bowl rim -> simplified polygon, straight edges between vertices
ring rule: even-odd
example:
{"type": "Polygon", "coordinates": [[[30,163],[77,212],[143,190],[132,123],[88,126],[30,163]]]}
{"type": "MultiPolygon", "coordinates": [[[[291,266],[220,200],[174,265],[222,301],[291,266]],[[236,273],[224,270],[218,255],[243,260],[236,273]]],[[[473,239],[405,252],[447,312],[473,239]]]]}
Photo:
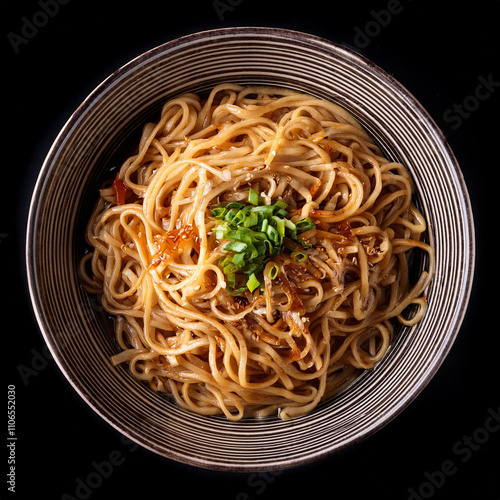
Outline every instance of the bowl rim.
{"type": "Polygon", "coordinates": [[[72,387],[95,412],[116,430],[147,449],[170,459],[193,466],[214,470],[246,472],[284,469],[309,464],[340,452],[368,438],[390,422],[412,403],[434,376],[448,354],[460,330],[465,316],[473,285],[476,254],[475,233],[472,206],[464,177],[457,160],[442,131],[427,111],[409,90],[384,69],[353,49],[322,37],[305,32],[276,27],[233,26],[189,33],[156,46],[138,55],[114,71],[93,89],[69,117],[54,140],[39,171],[29,207],[26,231],[25,259],[29,294],[38,326],[54,360],[72,387]],[[234,34],[256,36],[275,40],[277,36],[293,42],[305,43],[327,52],[339,54],[361,66],[377,73],[385,86],[389,87],[413,108],[418,116],[436,136],[440,143],[461,189],[462,200],[461,207],[469,235],[467,251],[470,258],[466,271],[469,278],[462,290],[462,309],[456,313],[454,325],[449,325],[448,342],[433,361],[409,393],[404,394],[383,418],[359,432],[345,443],[302,458],[295,458],[285,464],[278,462],[262,465],[256,468],[246,464],[239,467],[190,459],[179,454],[141,441],[139,432],[135,433],[121,425],[112,415],[108,415],[85,391],[74,377],[50,336],[50,326],[45,323],[42,300],[37,292],[35,227],[37,222],[40,196],[43,192],[49,179],[54,159],[65,138],[78,123],[79,119],[100,95],[119,78],[150,59],[184,45],[205,41],[213,37],[230,36],[234,34]]]}

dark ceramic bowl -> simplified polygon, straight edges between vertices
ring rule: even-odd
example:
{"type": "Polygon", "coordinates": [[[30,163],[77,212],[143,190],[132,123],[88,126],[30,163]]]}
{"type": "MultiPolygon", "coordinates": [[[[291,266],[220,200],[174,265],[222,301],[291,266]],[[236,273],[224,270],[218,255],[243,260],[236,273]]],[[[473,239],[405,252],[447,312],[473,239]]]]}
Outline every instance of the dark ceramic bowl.
{"type": "Polygon", "coordinates": [[[269,28],[231,28],[191,34],[148,51],[114,73],[97,88],[72,115],[56,139],[42,167],[33,196],[29,218],[26,255],[31,298],[41,330],[57,364],[77,392],[104,419],[128,437],[155,452],[175,460],[205,468],[244,471],[278,469],[308,463],[345,448],[374,433],[401,412],[427,384],[446,357],[459,330],[469,296],[473,272],[474,248],[472,213],[462,175],[453,154],[434,122],[410,93],[382,69],[348,49],[304,33],[269,28]],[[112,165],[118,164],[141,125],[157,113],[167,99],[184,92],[202,92],[226,81],[244,84],[257,84],[288,87],[336,102],[353,114],[373,137],[389,159],[405,163],[415,183],[417,201],[429,223],[429,240],[436,250],[436,275],[428,291],[428,312],[416,327],[399,329],[387,355],[373,370],[365,372],[340,395],[320,404],[311,414],[284,422],[277,418],[247,419],[238,422],[192,414],[133,379],[125,367],[112,367],[108,358],[117,351],[98,302],[82,290],[77,275],[77,266],[84,250],[84,228],[97,195],[97,185],[112,165]]]}

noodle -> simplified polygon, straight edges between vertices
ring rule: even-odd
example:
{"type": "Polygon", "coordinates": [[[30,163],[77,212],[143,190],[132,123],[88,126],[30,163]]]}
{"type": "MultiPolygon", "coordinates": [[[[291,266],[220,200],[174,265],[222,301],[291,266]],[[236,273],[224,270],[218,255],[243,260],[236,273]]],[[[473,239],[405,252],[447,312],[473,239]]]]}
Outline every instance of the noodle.
{"type": "Polygon", "coordinates": [[[92,250],[81,261],[80,276],[88,292],[101,294],[103,307],[114,318],[116,341],[121,351],[110,359],[113,365],[126,363],[134,377],[147,382],[152,389],[172,395],[179,405],[203,415],[224,414],[229,420],[277,414],[285,420],[310,412],[322,400],[343,389],[361,370],[373,368],[389,349],[396,321],[411,327],[423,317],[426,307],[425,291],[434,273],[434,251],[421,239],[426,230],[425,219],[412,202],[412,182],[404,166],[388,161],[353,117],[337,105],[306,95],[282,89],[225,84],[215,87],[204,101],[196,94],[186,94],[165,103],[158,122],[145,124],[137,153],[125,160],[112,184],[103,187],[87,227],[86,239],[92,250]],[[415,283],[410,278],[408,255],[420,251],[423,264],[415,283]]]}

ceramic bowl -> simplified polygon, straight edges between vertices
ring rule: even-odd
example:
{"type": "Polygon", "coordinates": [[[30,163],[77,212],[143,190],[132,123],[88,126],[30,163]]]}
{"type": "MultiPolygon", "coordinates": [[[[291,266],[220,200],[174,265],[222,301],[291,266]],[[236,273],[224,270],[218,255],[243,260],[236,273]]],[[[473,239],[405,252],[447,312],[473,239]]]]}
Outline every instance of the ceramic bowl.
{"type": "Polygon", "coordinates": [[[187,35],[150,50],[119,69],[94,90],[69,119],[54,142],[41,169],[30,208],[26,252],[28,280],[32,302],[41,331],[55,361],[75,390],[104,420],[140,445],[171,459],[203,468],[237,471],[258,471],[288,468],[312,462],[359,442],[392,420],[422,391],[441,365],[459,330],[470,293],[474,256],[473,219],[467,192],[458,164],[439,129],[417,100],[395,79],[367,59],[346,48],[305,33],[271,28],[226,28],[187,35]],[[109,358],[118,351],[99,302],[85,293],[77,277],[77,265],[85,249],[84,227],[98,195],[97,187],[113,166],[120,165],[143,123],[157,116],[165,100],[185,92],[204,93],[220,82],[268,85],[290,88],[333,101],[350,111],[374,138],[387,157],[406,165],[415,183],[416,199],[429,224],[428,239],[436,251],[436,274],[428,291],[428,312],[416,327],[398,329],[388,354],[374,369],[362,373],[348,388],[306,415],[287,422],[275,417],[234,422],[222,417],[192,414],[133,378],[124,366],[112,367],[109,358]]]}

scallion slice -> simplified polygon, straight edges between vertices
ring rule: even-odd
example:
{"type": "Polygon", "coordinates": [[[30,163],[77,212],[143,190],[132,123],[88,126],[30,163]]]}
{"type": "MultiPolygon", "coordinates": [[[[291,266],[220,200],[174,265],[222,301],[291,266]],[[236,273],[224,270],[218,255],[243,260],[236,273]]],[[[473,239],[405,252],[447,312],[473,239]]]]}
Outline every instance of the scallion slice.
{"type": "Polygon", "coordinates": [[[240,241],[231,241],[224,246],[224,251],[228,251],[227,252],[231,251],[239,253],[242,252],[247,249],[248,244],[240,241]]]}
{"type": "Polygon", "coordinates": [[[211,215],[219,222],[212,231],[218,241],[227,241],[222,250],[228,254],[220,259],[218,264],[225,274],[227,286],[226,291],[236,295],[245,291],[253,292],[262,285],[258,277],[263,272],[271,279],[275,279],[279,273],[279,265],[269,260],[280,254],[283,250],[291,252],[292,258],[297,262],[301,262],[307,259],[307,253],[303,250],[311,246],[300,238],[300,233],[315,228],[314,222],[309,218],[304,219],[293,222],[288,218],[287,203],[279,200],[270,205],[259,205],[261,201],[257,192],[250,187],[248,197],[248,204],[240,202],[232,202],[225,204],[219,204],[211,209],[211,215]]]}
{"type": "Polygon", "coordinates": [[[258,205],[259,203],[259,196],[257,192],[251,188],[249,190],[248,198],[248,202],[253,205],[258,205]]]}
{"type": "Polygon", "coordinates": [[[301,231],[307,231],[315,228],[315,225],[311,218],[308,217],[302,220],[301,220],[296,223],[296,228],[301,231]]]}
{"type": "Polygon", "coordinates": [[[276,279],[279,273],[279,265],[274,262],[268,262],[266,266],[265,273],[268,277],[272,280],[276,279]]]}
{"type": "Polygon", "coordinates": [[[307,253],[301,250],[297,250],[293,252],[292,251],[291,257],[297,262],[302,262],[306,260],[307,258],[307,253]]]}
{"type": "Polygon", "coordinates": [[[257,278],[255,274],[256,273],[252,273],[249,278],[247,282],[247,288],[248,288],[250,292],[252,292],[257,288],[260,286],[260,282],[257,278]]]}

